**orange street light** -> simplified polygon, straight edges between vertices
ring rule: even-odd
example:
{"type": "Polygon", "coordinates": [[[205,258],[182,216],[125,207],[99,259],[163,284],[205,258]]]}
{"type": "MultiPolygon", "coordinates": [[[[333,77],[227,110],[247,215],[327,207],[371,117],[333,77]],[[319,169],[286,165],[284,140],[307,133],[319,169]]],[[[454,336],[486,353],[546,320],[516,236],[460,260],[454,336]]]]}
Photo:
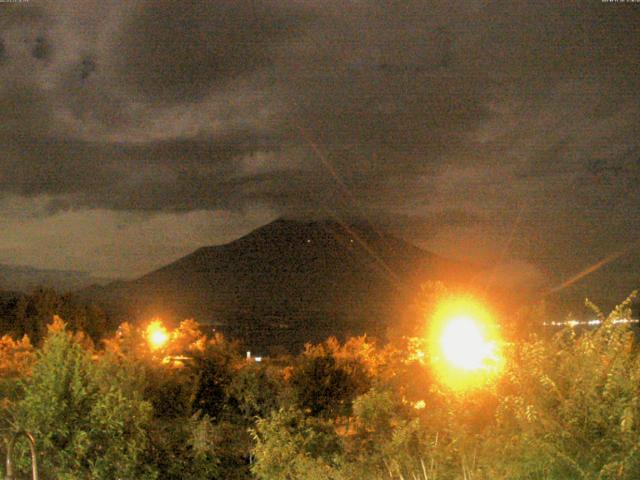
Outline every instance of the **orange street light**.
{"type": "Polygon", "coordinates": [[[455,390],[465,390],[484,385],[502,370],[504,362],[501,352],[502,343],[497,326],[492,316],[485,306],[470,297],[451,297],[441,301],[429,323],[428,343],[432,366],[441,382],[455,390]]]}
{"type": "Polygon", "coordinates": [[[151,322],[147,327],[146,332],[146,337],[150,347],[153,350],[157,350],[163,348],[169,340],[169,334],[166,328],[162,325],[161,321],[156,319],[151,322]]]}

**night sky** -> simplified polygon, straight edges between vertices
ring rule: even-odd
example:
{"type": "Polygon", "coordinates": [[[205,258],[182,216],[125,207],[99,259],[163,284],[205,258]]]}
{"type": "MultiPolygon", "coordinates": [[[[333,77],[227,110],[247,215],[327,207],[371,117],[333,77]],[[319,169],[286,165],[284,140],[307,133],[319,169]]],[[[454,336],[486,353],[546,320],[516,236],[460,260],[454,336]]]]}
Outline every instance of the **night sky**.
{"type": "Polygon", "coordinates": [[[131,277],[167,263],[200,246],[229,241],[282,215],[309,218],[367,219],[423,247],[448,256],[495,264],[514,282],[542,282],[552,287],[610,254],[627,252],[594,276],[620,298],[640,282],[638,251],[640,235],[640,3],[609,3],[598,0],[562,1],[377,1],[257,0],[193,1],[32,0],[25,3],[0,3],[0,262],[87,271],[97,275],[131,277]]]}

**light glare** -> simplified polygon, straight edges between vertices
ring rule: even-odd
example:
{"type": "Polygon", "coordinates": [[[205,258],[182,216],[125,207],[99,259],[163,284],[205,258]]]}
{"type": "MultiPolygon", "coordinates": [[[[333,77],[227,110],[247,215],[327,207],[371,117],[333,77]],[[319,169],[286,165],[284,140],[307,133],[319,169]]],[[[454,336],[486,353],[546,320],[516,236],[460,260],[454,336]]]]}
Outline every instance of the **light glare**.
{"type": "Polygon", "coordinates": [[[485,338],[478,325],[471,317],[462,316],[451,319],[445,326],[440,340],[441,344],[442,352],[446,360],[454,366],[464,370],[470,371],[484,368],[488,360],[495,360],[495,343],[485,338]]]}
{"type": "Polygon", "coordinates": [[[485,306],[469,297],[450,297],[441,301],[429,323],[429,357],[435,372],[442,383],[456,390],[462,390],[477,387],[485,384],[495,376],[502,369],[503,361],[500,350],[501,342],[495,322],[485,306]]]}
{"type": "Polygon", "coordinates": [[[169,339],[169,335],[166,329],[159,320],[153,320],[147,328],[147,339],[152,350],[156,350],[163,347],[167,343],[169,339]]]}

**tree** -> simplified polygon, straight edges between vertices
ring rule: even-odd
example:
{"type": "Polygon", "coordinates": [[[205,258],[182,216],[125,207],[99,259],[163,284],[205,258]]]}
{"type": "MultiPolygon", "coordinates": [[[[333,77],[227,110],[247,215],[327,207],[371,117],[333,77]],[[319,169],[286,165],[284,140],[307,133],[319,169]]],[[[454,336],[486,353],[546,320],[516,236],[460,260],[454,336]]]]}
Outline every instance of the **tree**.
{"type": "Polygon", "coordinates": [[[155,418],[149,427],[150,448],[145,461],[156,466],[159,472],[159,477],[163,480],[205,480],[221,478],[220,473],[220,463],[218,451],[218,436],[212,421],[206,416],[198,413],[191,416],[176,418],[155,418]]]}
{"type": "Polygon", "coordinates": [[[198,402],[198,395],[205,396],[214,389],[205,390],[203,383],[211,382],[218,393],[204,405],[219,413],[227,401],[224,391],[230,373],[221,376],[225,379],[220,386],[215,381],[219,377],[204,379],[203,364],[207,358],[217,367],[216,359],[223,363],[223,373],[230,362],[227,357],[232,356],[229,346],[220,335],[209,341],[202,333],[198,324],[192,320],[184,320],[174,331],[167,331],[168,338],[167,343],[158,349],[149,344],[147,325],[133,326],[127,323],[121,324],[113,337],[104,340],[105,349],[124,366],[129,369],[131,378],[139,378],[139,391],[143,392],[143,398],[153,406],[153,415],[147,426],[148,448],[144,458],[147,463],[155,466],[162,480],[204,480],[221,477],[220,436],[211,418],[198,402]]]}
{"type": "Polygon", "coordinates": [[[298,403],[301,409],[313,416],[335,417],[345,410],[346,404],[353,396],[354,387],[349,376],[344,370],[337,366],[334,358],[329,355],[304,357],[300,364],[295,368],[291,380],[291,384],[295,390],[298,403]]]}
{"type": "Polygon", "coordinates": [[[108,356],[93,358],[93,352],[87,350],[81,345],[82,338],[72,336],[63,328],[50,330],[39,353],[30,378],[24,380],[24,397],[16,406],[16,417],[19,426],[32,432],[37,440],[42,469],[45,474],[59,479],[86,479],[127,478],[150,479],[157,477],[154,466],[143,464],[143,455],[147,446],[146,431],[152,412],[150,404],[142,399],[124,368],[108,356]]]}
{"type": "Polygon", "coordinates": [[[502,469],[496,472],[496,478],[526,478],[635,479],[640,477],[639,437],[640,433],[640,358],[635,332],[626,324],[615,322],[630,317],[630,309],[635,293],[609,315],[598,328],[580,333],[569,327],[548,340],[538,339],[518,345],[513,353],[510,367],[500,388],[500,405],[497,416],[497,428],[487,440],[488,447],[502,454],[497,464],[502,469]]]}
{"type": "Polygon", "coordinates": [[[234,374],[228,389],[228,395],[233,399],[242,420],[252,424],[254,417],[265,418],[280,407],[280,396],[284,386],[281,372],[277,368],[264,364],[252,362],[245,365],[234,374]]]}
{"type": "Polygon", "coordinates": [[[260,480],[292,480],[304,478],[310,480],[337,480],[343,478],[339,471],[337,462],[342,454],[341,442],[330,421],[308,416],[296,409],[281,409],[265,419],[259,419],[253,432],[256,445],[254,452],[256,460],[251,469],[254,475],[260,480]]]}
{"type": "Polygon", "coordinates": [[[372,347],[362,339],[351,339],[342,347],[335,338],[331,338],[319,345],[306,344],[304,353],[298,358],[292,372],[290,383],[293,389],[299,408],[308,413],[315,416],[334,416],[349,415],[352,401],[357,395],[365,392],[369,389],[371,382],[370,375],[378,368],[371,351],[372,347]]]}
{"type": "Polygon", "coordinates": [[[219,420],[229,399],[228,389],[237,366],[241,358],[237,351],[237,345],[229,343],[222,335],[218,334],[207,342],[203,350],[195,353],[191,368],[194,374],[196,387],[192,407],[193,411],[200,411],[215,420],[219,420]]]}
{"type": "Polygon", "coordinates": [[[15,420],[13,417],[15,402],[21,398],[22,392],[22,379],[29,375],[35,356],[34,350],[30,342],[28,337],[24,336],[21,340],[14,340],[10,336],[6,335],[0,338],[0,408],[2,408],[1,424],[1,428],[11,429],[15,420]]]}
{"type": "Polygon", "coordinates": [[[28,336],[34,345],[40,345],[47,331],[46,326],[51,322],[54,315],[59,315],[66,320],[68,329],[72,331],[82,331],[95,341],[99,340],[107,334],[110,327],[106,314],[96,305],[84,303],[72,294],[59,295],[52,289],[38,289],[28,295],[20,294],[12,297],[4,302],[1,306],[1,317],[0,326],[1,332],[16,337],[28,336]]]}

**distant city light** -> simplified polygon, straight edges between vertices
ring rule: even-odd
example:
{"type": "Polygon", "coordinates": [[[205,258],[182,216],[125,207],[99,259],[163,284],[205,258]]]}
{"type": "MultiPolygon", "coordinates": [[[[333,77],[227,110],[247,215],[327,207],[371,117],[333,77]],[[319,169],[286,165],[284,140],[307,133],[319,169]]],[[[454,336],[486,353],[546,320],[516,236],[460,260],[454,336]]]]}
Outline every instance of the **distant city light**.
{"type": "MultiPolygon", "coordinates": [[[[604,322],[602,320],[598,319],[582,320],[570,319],[563,321],[557,321],[543,322],[543,326],[569,326],[573,327],[580,326],[594,326],[602,324],[604,322]]],[[[640,319],[624,318],[622,319],[615,319],[611,322],[614,324],[635,324],[640,323],[640,319]]]]}
{"type": "Polygon", "coordinates": [[[262,356],[252,356],[251,352],[247,350],[246,354],[246,358],[248,361],[261,362],[262,362],[263,358],[262,356]]]}

